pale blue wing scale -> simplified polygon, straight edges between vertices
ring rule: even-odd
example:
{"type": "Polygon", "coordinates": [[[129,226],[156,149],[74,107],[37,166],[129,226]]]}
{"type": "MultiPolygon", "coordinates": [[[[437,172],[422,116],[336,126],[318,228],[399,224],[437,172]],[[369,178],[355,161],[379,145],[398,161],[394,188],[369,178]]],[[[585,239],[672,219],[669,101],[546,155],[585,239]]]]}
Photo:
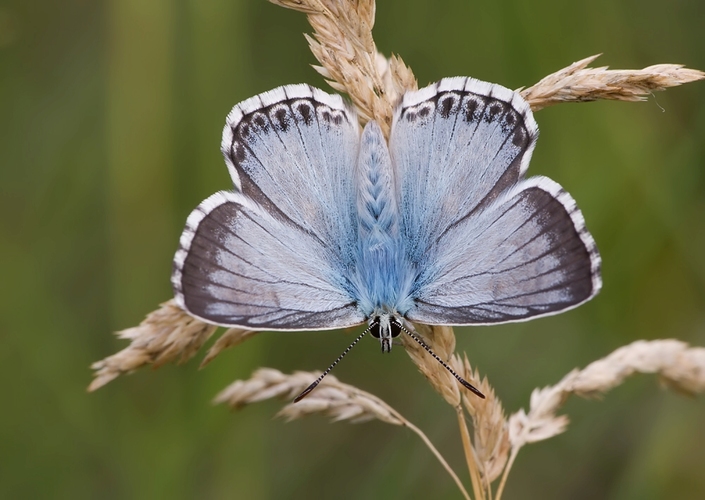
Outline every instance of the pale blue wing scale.
{"type": "Polygon", "coordinates": [[[292,330],[332,329],[357,324],[365,319],[349,292],[350,285],[342,276],[329,248],[321,244],[316,236],[306,232],[286,219],[270,212],[242,193],[236,192],[219,192],[207,199],[192,212],[180,240],[180,247],[175,256],[172,283],[177,303],[191,314],[208,322],[225,326],[238,326],[251,329],[292,330]]]}
{"type": "Polygon", "coordinates": [[[577,306],[593,297],[601,289],[600,258],[593,239],[586,229],[583,217],[572,198],[556,182],[544,177],[535,177],[522,181],[502,194],[490,204],[450,228],[429,251],[428,259],[429,265],[420,276],[415,294],[415,306],[406,314],[409,320],[430,324],[487,324],[523,320],[557,313],[577,306]]]}
{"type": "Polygon", "coordinates": [[[355,237],[355,198],[353,173],[358,151],[360,134],[357,116],[345,104],[340,96],[329,94],[307,85],[289,85],[251,98],[235,106],[226,120],[221,147],[235,187],[269,211],[284,214],[294,223],[330,245],[341,262],[350,263],[355,237]]]}
{"type": "Polygon", "coordinates": [[[394,115],[390,143],[391,156],[395,166],[402,228],[412,260],[422,260],[427,248],[455,223],[483,205],[489,203],[501,192],[516,183],[528,166],[538,133],[538,129],[526,102],[515,93],[501,86],[472,79],[459,77],[444,79],[426,88],[406,94],[394,115]]]}

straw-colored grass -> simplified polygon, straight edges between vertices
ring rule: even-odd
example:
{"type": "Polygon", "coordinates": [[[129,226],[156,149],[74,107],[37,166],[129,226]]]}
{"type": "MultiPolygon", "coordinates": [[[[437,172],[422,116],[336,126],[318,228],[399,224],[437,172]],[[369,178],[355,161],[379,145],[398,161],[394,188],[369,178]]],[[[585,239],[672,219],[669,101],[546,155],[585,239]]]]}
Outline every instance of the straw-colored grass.
{"type": "Polygon", "coordinates": [[[169,362],[184,362],[194,356],[215,331],[217,327],[210,325],[190,316],[175,303],[173,299],[161,304],[160,308],[150,313],[139,326],[120,331],[115,334],[120,338],[130,340],[130,345],[117,353],[91,365],[95,377],[87,390],[91,391],[98,389],[122,374],[129,373],[145,365],[152,364],[155,368],[169,362]]]}
{"type": "MultiPolygon", "coordinates": [[[[456,412],[474,497],[478,499],[500,499],[509,473],[520,449],[527,444],[548,439],[565,431],[570,420],[558,412],[571,394],[585,397],[605,393],[636,373],[655,373],[666,386],[692,395],[705,391],[705,348],[694,348],[676,340],[638,341],[619,349],[581,370],[573,370],[555,385],[532,391],[528,411],[519,410],[507,418],[501,402],[486,378],[473,371],[466,356],[455,354],[455,337],[452,327],[415,325],[417,331],[442,360],[486,395],[486,400],[464,394],[451,374],[420,346],[405,335],[400,336],[407,353],[431,385],[456,412]],[[467,426],[468,418],[472,423],[472,437],[467,426]]],[[[311,49],[321,66],[313,67],[325,77],[333,88],[348,95],[364,121],[377,120],[388,134],[394,107],[403,93],[418,87],[412,72],[397,55],[387,59],[378,53],[372,36],[375,8],[375,0],[269,0],[276,4],[305,13],[314,31],[307,39],[311,49]]],[[[643,100],[652,92],[705,78],[705,73],[671,64],[656,65],[640,70],[612,70],[588,67],[598,56],[591,56],[549,75],[534,85],[519,91],[535,111],[560,102],[577,102],[604,99],[631,101],[643,100]]],[[[152,313],[137,327],[118,332],[118,336],[132,341],[126,349],[92,365],[96,377],[88,390],[95,390],[123,374],[149,364],[157,366],[167,362],[191,359],[217,328],[189,316],[170,300],[152,313]]],[[[317,389],[299,403],[287,405],[277,414],[289,420],[322,413],[336,421],[362,422],[373,419],[412,430],[422,439],[455,481],[465,498],[470,498],[461,481],[422,432],[379,398],[328,376],[317,389]]],[[[255,371],[250,379],[233,383],[216,397],[216,401],[237,408],[270,398],[291,399],[309,385],[319,374],[299,372],[289,375],[265,368],[255,371]]],[[[205,365],[225,349],[240,344],[257,332],[234,328],[225,332],[208,351],[201,365],[205,365]]]]}
{"type": "Polygon", "coordinates": [[[587,66],[598,58],[599,54],[583,59],[546,77],[531,87],[518,90],[534,111],[563,102],[581,102],[601,100],[644,101],[654,91],[661,91],[667,88],[703,79],[705,75],[702,71],[685,68],[681,65],[673,64],[654,65],[640,70],[610,70],[606,67],[591,68],[587,66]]]}
{"type": "MultiPolygon", "coordinates": [[[[311,394],[297,403],[290,402],[276,415],[291,420],[319,414],[329,417],[334,421],[348,421],[355,423],[378,420],[388,424],[405,427],[416,433],[431,451],[452,478],[466,499],[470,497],[459,478],[424,433],[390,406],[375,396],[350,385],[339,382],[334,376],[328,375],[311,394]]],[[[247,405],[273,398],[284,399],[290,401],[319,377],[321,373],[311,372],[297,372],[287,375],[270,368],[261,368],[254,372],[250,379],[236,381],[219,393],[213,402],[227,404],[234,409],[239,409],[247,405]]]]}

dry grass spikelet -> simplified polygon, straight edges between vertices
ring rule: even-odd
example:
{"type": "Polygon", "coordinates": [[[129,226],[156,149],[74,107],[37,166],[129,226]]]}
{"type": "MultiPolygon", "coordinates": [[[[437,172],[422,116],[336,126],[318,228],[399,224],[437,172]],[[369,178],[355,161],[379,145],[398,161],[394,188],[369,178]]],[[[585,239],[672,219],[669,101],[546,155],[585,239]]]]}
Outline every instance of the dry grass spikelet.
{"type": "Polygon", "coordinates": [[[466,410],[472,419],[474,432],[473,445],[480,472],[487,487],[493,481],[499,477],[508,459],[510,447],[508,424],[502,403],[497,397],[486,376],[481,379],[478,370],[473,370],[466,355],[463,361],[463,377],[472,381],[485,396],[484,400],[479,398],[472,394],[463,396],[463,403],[466,410]]]}
{"type": "Polygon", "coordinates": [[[564,431],[568,421],[566,417],[555,415],[571,394],[586,397],[591,397],[602,394],[623,383],[626,378],[636,373],[658,374],[663,382],[670,387],[689,394],[695,394],[705,391],[705,347],[690,347],[687,343],[673,339],[648,341],[639,340],[616,350],[609,355],[590,364],[582,370],[574,370],[568,374],[556,385],[534,390],[531,395],[529,412],[519,411],[510,417],[510,438],[513,447],[520,447],[527,443],[544,440],[564,431]]]}
{"type": "MultiPolygon", "coordinates": [[[[385,402],[373,395],[350,385],[342,383],[329,374],[310,395],[297,403],[289,403],[276,415],[291,420],[314,415],[324,415],[336,421],[349,421],[355,423],[377,420],[393,425],[406,427],[419,436],[452,478],[465,498],[469,500],[470,497],[459,478],[423,432],[385,402]]],[[[247,405],[273,398],[290,400],[300,393],[321,375],[317,372],[298,372],[288,375],[272,368],[262,368],[255,371],[250,379],[235,381],[216,396],[214,403],[224,403],[235,409],[240,409],[247,405]]]]}
{"type": "Polygon", "coordinates": [[[375,15],[375,0],[269,0],[274,4],[305,13],[314,31],[313,36],[306,36],[310,49],[321,65],[314,67],[334,89],[348,94],[364,122],[376,119],[387,137],[391,126],[393,107],[405,91],[416,89],[417,84],[412,72],[397,55],[387,60],[378,53],[372,34],[375,15]]]}
{"type": "Polygon", "coordinates": [[[620,384],[628,377],[636,373],[651,373],[658,374],[662,382],[674,389],[693,395],[705,391],[705,347],[690,347],[687,343],[673,339],[647,341],[639,340],[616,350],[608,356],[592,363],[582,370],[570,374],[558,385],[564,385],[569,392],[585,397],[604,393],[620,384]]]}
{"type": "Polygon", "coordinates": [[[610,70],[606,67],[587,68],[600,54],[583,59],[544,78],[531,87],[518,90],[534,111],[563,102],[578,102],[602,100],[642,101],[653,91],[657,91],[695,81],[705,79],[705,73],[675,64],[663,64],[655,65],[639,70],[610,70]]]}
{"type": "MultiPolygon", "coordinates": [[[[335,376],[330,375],[324,379],[316,390],[299,402],[286,405],[277,415],[292,420],[315,414],[321,414],[338,421],[364,422],[375,419],[393,425],[405,425],[406,420],[382,400],[353,386],[341,383],[335,376]]],[[[321,373],[299,371],[289,375],[270,368],[262,368],[255,371],[250,379],[235,381],[216,396],[214,402],[227,404],[235,410],[250,404],[273,398],[290,400],[306,389],[321,373]]]]}
{"type": "Polygon", "coordinates": [[[191,316],[178,306],[173,299],[160,305],[160,308],[152,312],[141,322],[139,326],[116,332],[119,338],[131,340],[130,345],[117,353],[91,365],[95,377],[87,390],[91,391],[96,390],[122,374],[131,372],[147,364],[153,364],[155,368],[175,360],[182,362],[192,358],[218,327],[203,322],[191,316]]]}
{"type": "MultiPolygon", "coordinates": [[[[458,407],[461,402],[461,396],[460,387],[456,379],[435,359],[421,346],[407,335],[400,335],[402,343],[409,356],[429,382],[434,390],[440,394],[451,406],[458,407]]],[[[416,332],[422,336],[425,343],[444,361],[455,369],[453,355],[455,348],[455,338],[452,327],[444,326],[434,326],[415,324],[416,332]]],[[[462,370],[455,370],[461,373],[462,370]]],[[[467,380],[472,384],[472,380],[467,380]]]]}
{"type": "Polygon", "coordinates": [[[248,330],[241,328],[230,328],[223,333],[210,348],[198,368],[203,368],[225,349],[236,346],[251,338],[258,333],[258,331],[248,330]]]}
{"type": "Polygon", "coordinates": [[[507,461],[510,448],[508,434],[508,426],[502,405],[486,378],[480,381],[479,373],[473,371],[466,356],[463,361],[458,355],[454,354],[456,342],[453,327],[415,324],[416,332],[422,336],[427,346],[431,349],[455,371],[485,394],[486,399],[479,398],[474,395],[465,396],[460,385],[450,372],[421,346],[407,335],[401,335],[402,342],[409,356],[436,391],[456,410],[462,443],[475,497],[479,499],[486,497],[486,493],[491,491],[491,482],[501,474],[507,461]],[[471,441],[461,401],[473,421],[474,437],[471,441]]]}
{"type": "MultiPolygon", "coordinates": [[[[192,358],[217,329],[217,326],[205,323],[187,313],[173,299],[161,304],[160,308],[148,314],[139,326],[116,332],[118,338],[130,340],[130,345],[117,353],[92,364],[95,378],[88,388],[89,392],[98,389],[121,375],[132,372],[150,363],[156,368],[173,361],[182,363],[192,358]]],[[[259,332],[237,328],[232,328],[225,331],[209,350],[201,364],[201,368],[207,364],[226,348],[238,345],[259,332]]]]}

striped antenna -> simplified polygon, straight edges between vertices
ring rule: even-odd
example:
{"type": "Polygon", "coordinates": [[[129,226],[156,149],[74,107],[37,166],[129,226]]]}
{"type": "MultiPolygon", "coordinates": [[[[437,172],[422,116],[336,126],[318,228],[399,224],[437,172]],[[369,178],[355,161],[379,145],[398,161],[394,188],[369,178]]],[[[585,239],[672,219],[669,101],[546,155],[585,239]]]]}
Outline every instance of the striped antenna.
{"type": "Polygon", "coordinates": [[[481,398],[485,400],[485,395],[459,375],[445,362],[428,347],[424,341],[404,327],[401,323],[397,321],[398,326],[422,347],[448,371],[466,388],[481,398]]]}
{"type": "Polygon", "coordinates": [[[300,401],[316,388],[322,380],[338,363],[360,340],[367,333],[372,329],[372,327],[377,325],[377,323],[373,323],[354,340],[351,345],[347,347],[339,357],[310,385],[300,394],[293,400],[295,403],[300,401]]]}

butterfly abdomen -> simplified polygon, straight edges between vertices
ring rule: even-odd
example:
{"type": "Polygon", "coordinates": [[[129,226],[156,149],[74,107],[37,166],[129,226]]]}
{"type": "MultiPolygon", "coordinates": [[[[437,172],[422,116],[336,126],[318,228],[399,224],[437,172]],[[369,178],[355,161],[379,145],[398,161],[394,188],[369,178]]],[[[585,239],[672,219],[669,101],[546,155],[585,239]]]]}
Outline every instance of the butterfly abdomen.
{"type": "Polygon", "coordinates": [[[369,240],[368,243],[374,245],[392,237],[396,238],[398,233],[398,210],[393,191],[391,158],[385,140],[379,127],[376,122],[370,122],[364,129],[361,140],[360,154],[357,165],[357,204],[359,223],[359,234],[361,240],[369,240]]]}
{"type": "Polygon", "coordinates": [[[369,122],[362,133],[356,176],[357,188],[358,231],[359,238],[355,280],[358,284],[360,309],[369,316],[380,310],[396,311],[399,299],[408,295],[403,276],[408,269],[405,263],[405,253],[399,237],[399,212],[394,188],[392,164],[387,144],[380,128],[376,122],[369,122]]]}

